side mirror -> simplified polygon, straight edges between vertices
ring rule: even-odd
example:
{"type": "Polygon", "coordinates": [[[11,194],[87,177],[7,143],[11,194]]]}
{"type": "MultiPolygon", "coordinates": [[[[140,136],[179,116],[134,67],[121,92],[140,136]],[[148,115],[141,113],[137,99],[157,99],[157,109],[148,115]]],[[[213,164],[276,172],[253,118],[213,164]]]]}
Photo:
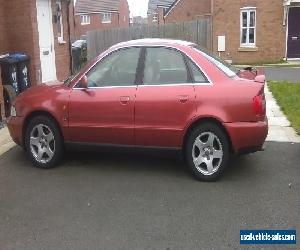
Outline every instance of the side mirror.
{"type": "Polygon", "coordinates": [[[88,87],[88,79],[86,75],[84,75],[81,79],[80,84],[81,82],[81,87],[85,89],[89,88],[88,87]]]}

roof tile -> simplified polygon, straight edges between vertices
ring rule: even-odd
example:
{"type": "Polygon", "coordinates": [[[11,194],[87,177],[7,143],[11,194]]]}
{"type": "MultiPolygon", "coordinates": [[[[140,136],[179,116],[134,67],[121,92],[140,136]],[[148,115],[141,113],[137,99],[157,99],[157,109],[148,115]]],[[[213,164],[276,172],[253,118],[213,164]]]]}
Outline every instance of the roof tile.
{"type": "Polygon", "coordinates": [[[75,9],[76,14],[86,14],[90,13],[109,12],[113,12],[118,11],[119,7],[120,0],[77,0],[76,4],[75,9]]]}

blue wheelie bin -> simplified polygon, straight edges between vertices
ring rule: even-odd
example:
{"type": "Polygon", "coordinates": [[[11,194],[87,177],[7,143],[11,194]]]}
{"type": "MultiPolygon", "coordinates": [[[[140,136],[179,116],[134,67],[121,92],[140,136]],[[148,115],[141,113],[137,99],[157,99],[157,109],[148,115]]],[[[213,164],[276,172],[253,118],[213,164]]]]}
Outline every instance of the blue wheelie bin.
{"type": "Polygon", "coordinates": [[[16,93],[16,95],[30,87],[31,83],[30,82],[29,75],[30,57],[27,55],[23,53],[12,53],[7,56],[0,59],[0,63],[2,70],[2,80],[4,85],[12,85],[16,93]]]}

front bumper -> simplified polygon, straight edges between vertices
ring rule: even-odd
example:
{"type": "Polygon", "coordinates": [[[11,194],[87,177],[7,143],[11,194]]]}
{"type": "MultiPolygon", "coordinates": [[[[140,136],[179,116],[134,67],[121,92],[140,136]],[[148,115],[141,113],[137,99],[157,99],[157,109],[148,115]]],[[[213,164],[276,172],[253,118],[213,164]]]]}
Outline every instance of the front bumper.
{"type": "Polygon", "coordinates": [[[254,122],[246,122],[226,123],[224,124],[227,130],[231,140],[233,149],[235,153],[253,152],[261,150],[265,141],[268,133],[268,122],[267,117],[264,121],[254,122]]]}
{"type": "Polygon", "coordinates": [[[21,117],[11,117],[8,119],[8,123],[7,123],[10,135],[15,143],[21,146],[23,145],[23,125],[24,119],[21,117]]]}

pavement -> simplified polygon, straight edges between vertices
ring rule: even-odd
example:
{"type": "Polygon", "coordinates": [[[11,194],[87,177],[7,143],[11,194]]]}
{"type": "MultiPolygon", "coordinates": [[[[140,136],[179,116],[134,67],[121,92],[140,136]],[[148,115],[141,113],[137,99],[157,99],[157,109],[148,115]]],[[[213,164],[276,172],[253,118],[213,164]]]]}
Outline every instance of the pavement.
{"type": "Polygon", "coordinates": [[[5,127],[0,129],[0,156],[6,152],[10,149],[15,146],[15,144],[12,140],[9,134],[7,127],[5,127]]]}
{"type": "Polygon", "coordinates": [[[266,84],[265,91],[267,110],[266,109],[269,125],[269,129],[268,136],[266,140],[269,141],[290,142],[299,142],[300,144],[300,136],[296,134],[295,130],[292,128],[290,123],[286,117],[281,110],[277,103],[272,94],[269,90],[267,85],[266,84]]]}
{"type": "MultiPolygon", "coordinates": [[[[195,181],[186,169],[184,164],[177,155],[167,154],[120,152],[68,153],[60,167],[51,170],[42,170],[34,168],[20,147],[15,147],[0,157],[0,239],[1,249],[176,249],[241,249],[239,242],[239,233],[241,229],[300,229],[299,197],[300,189],[300,172],[299,167],[300,155],[300,144],[294,143],[267,142],[265,151],[232,159],[231,163],[224,176],[219,182],[206,183],[195,181]]],[[[255,246],[262,249],[299,249],[299,243],[295,246],[255,246]]]]}

